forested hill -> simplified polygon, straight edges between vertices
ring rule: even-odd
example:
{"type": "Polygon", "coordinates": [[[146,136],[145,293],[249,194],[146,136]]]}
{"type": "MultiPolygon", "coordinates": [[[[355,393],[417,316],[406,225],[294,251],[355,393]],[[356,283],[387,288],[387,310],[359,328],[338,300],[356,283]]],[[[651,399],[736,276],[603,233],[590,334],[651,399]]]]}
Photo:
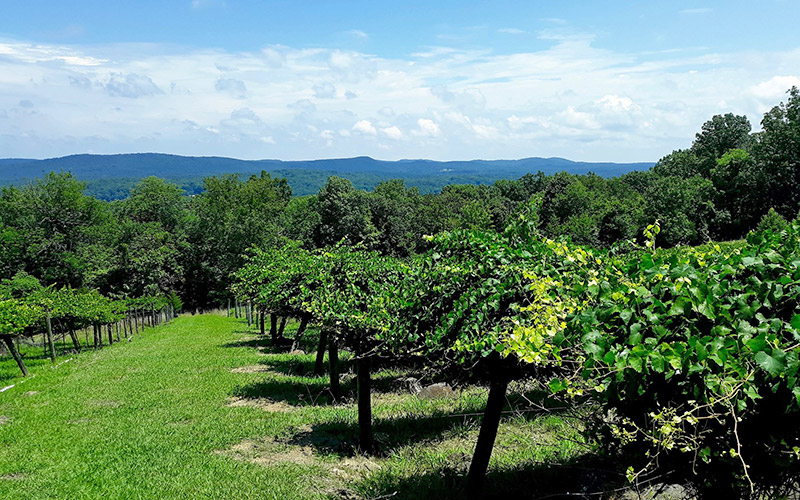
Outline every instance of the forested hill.
{"type": "Polygon", "coordinates": [[[257,160],[243,160],[221,157],[197,157],[150,153],[139,154],[95,155],[84,154],[40,160],[26,159],[0,159],[0,184],[16,184],[39,177],[51,171],[68,171],[78,178],[89,182],[89,192],[105,199],[121,198],[127,196],[130,187],[140,179],[152,175],[174,180],[190,193],[197,193],[201,188],[203,177],[228,173],[251,174],[266,171],[287,179],[295,195],[315,194],[332,174],[350,179],[357,188],[371,189],[380,182],[395,178],[404,178],[408,186],[416,186],[423,192],[438,192],[444,186],[450,184],[488,184],[500,179],[516,179],[528,173],[542,172],[548,175],[563,171],[575,174],[584,174],[591,172],[604,177],[616,177],[632,171],[649,169],[653,163],[622,163],[576,162],[561,158],[528,158],[516,160],[493,160],[449,161],[414,160],[382,161],[367,157],[305,161],[257,160]]]}

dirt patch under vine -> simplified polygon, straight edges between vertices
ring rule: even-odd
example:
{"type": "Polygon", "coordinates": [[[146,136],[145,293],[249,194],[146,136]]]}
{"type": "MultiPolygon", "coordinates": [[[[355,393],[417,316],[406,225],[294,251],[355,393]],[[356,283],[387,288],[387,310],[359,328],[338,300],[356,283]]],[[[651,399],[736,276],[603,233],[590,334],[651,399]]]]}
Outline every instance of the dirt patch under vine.
{"type": "Polygon", "coordinates": [[[0,480],[15,481],[17,481],[25,479],[27,477],[23,474],[19,473],[11,473],[13,474],[0,475],[0,480]]]}
{"type": "Polygon", "coordinates": [[[237,367],[231,370],[232,373],[251,373],[249,374],[258,373],[268,373],[273,371],[270,366],[262,365],[254,365],[250,366],[237,367]]]}
{"type": "Polygon", "coordinates": [[[285,413],[291,412],[294,408],[289,404],[285,402],[275,401],[265,398],[253,398],[229,397],[227,400],[226,406],[231,407],[252,407],[261,409],[268,412],[285,413]]]}
{"type": "MultiPolygon", "coordinates": [[[[325,457],[318,454],[313,446],[302,444],[292,444],[283,440],[271,438],[264,438],[257,440],[246,439],[228,449],[214,452],[234,459],[264,466],[275,466],[286,464],[320,467],[329,472],[331,479],[344,483],[358,480],[381,467],[380,463],[374,459],[362,456],[344,457],[329,456],[325,457]]],[[[326,489],[334,485],[327,485],[326,489]]]]}

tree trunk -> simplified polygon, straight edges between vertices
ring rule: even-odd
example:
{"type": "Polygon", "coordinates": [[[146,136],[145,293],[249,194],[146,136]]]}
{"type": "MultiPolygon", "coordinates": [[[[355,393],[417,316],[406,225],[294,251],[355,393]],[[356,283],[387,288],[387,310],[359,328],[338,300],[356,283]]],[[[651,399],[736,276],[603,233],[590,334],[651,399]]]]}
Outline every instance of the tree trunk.
{"type": "Polygon", "coordinates": [[[300,341],[307,327],[308,321],[308,317],[303,317],[294,337],[291,349],[293,352],[299,348],[300,341]]]}
{"type": "Polygon", "coordinates": [[[324,360],[324,356],[327,345],[328,333],[327,329],[323,326],[321,328],[319,341],[317,351],[315,363],[315,368],[314,372],[315,376],[320,376],[323,374],[324,360]]]}
{"type": "Polygon", "coordinates": [[[107,326],[107,331],[108,335],[109,345],[113,345],[114,340],[113,337],[113,332],[112,325],[109,323],[107,326]]]}
{"type": "Polygon", "coordinates": [[[239,307],[238,298],[235,299],[234,312],[234,317],[238,320],[240,316],[239,311],[239,307]]]}
{"type": "Polygon", "coordinates": [[[259,315],[260,334],[263,336],[265,335],[265,320],[264,315],[265,313],[263,309],[261,309],[259,315]]]}
{"type": "Polygon", "coordinates": [[[284,337],[284,333],[285,327],[287,323],[288,318],[289,317],[285,316],[281,318],[281,320],[280,325],[278,331],[278,335],[277,333],[278,338],[283,339],[284,337]]]}
{"type": "Polygon", "coordinates": [[[52,363],[56,363],[56,352],[54,343],[53,338],[52,325],[50,312],[48,311],[46,315],[47,333],[47,340],[51,359],[52,363]]]}
{"type": "Polygon", "coordinates": [[[78,336],[75,330],[74,329],[70,329],[69,333],[74,346],[77,352],[81,352],[81,347],[78,336]]]}
{"type": "Polygon", "coordinates": [[[2,334],[0,337],[3,341],[22,372],[23,376],[27,377],[29,374],[28,370],[24,363],[22,358],[15,346],[11,336],[7,334],[2,334]]]}
{"type": "Polygon", "coordinates": [[[93,345],[94,349],[98,349],[98,343],[97,324],[95,323],[92,324],[93,336],[93,345]]]}
{"type": "Polygon", "coordinates": [[[273,346],[277,343],[277,317],[274,312],[270,314],[270,335],[273,346]]]}
{"type": "Polygon", "coordinates": [[[373,453],[374,445],[372,430],[371,397],[371,359],[368,357],[358,359],[357,366],[357,387],[358,409],[359,437],[359,444],[360,450],[364,453],[373,453]]]}
{"type": "Polygon", "coordinates": [[[338,368],[338,346],[336,340],[333,336],[330,336],[329,347],[329,362],[330,390],[334,399],[338,399],[341,398],[341,391],[338,368]]]}
{"type": "Polygon", "coordinates": [[[114,327],[116,335],[116,339],[118,343],[120,340],[120,324],[119,322],[115,322],[114,327]]]}
{"type": "Polygon", "coordinates": [[[483,486],[498,429],[502,411],[505,401],[505,396],[509,380],[503,379],[492,380],[482,423],[467,478],[467,493],[469,498],[474,499],[481,498],[483,486]]]}

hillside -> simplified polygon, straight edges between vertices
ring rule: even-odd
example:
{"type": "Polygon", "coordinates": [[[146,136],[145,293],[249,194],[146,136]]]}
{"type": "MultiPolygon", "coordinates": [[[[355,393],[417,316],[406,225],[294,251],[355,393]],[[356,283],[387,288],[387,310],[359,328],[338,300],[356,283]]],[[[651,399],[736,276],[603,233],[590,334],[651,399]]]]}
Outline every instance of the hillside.
{"type": "Polygon", "coordinates": [[[422,192],[437,192],[445,185],[457,183],[486,184],[501,179],[516,179],[528,173],[542,172],[548,174],[564,171],[575,174],[595,173],[604,177],[614,177],[636,170],[645,170],[651,167],[651,163],[576,162],[561,158],[543,158],[535,157],[516,160],[478,160],[445,162],[417,159],[393,161],[383,161],[365,157],[305,161],[257,160],[243,160],[221,157],[196,157],[149,153],[112,155],[93,155],[85,154],[40,160],[28,159],[0,159],[0,184],[17,184],[39,177],[51,171],[69,171],[78,178],[89,182],[89,192],[103,198],[112,199],[126,196],[129,188],[139,179],[154,175],[177,182],[190,193],[197,193],[201,186],[203,177],[228,173],[257,174],[263,170],[280,177],[286,177],[296,195],[316,193],[330,175],[338,175],[349,178],[359,188],[370,189],[380,182],[395,178],[403,178],[409,186],[418,186],[422,192]]]}

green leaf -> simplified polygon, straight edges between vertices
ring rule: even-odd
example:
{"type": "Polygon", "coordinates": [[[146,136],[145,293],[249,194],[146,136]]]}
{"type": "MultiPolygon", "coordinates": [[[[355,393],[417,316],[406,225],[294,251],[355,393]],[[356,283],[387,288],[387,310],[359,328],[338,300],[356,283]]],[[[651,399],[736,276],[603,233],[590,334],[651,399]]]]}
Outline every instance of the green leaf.
{"type": "Polygon", "coordinates": [[[630,355],[628,359],[628,365],[638,373],[642,373],[643,367],[643,360],[639,357],[634,355],[630,355]]]}
{"type": "Polygon", "coordinates": [[[766,335],[762,334],[757,337],[751,339],[745,342],[747,346],[751,351],[756,352],[763,351],[766,347],[767,342],[766,341],[766,335]]]}
{"type": "Polygon", "coordinates": [[[655,372],[660,373],[664,373],[666,368],[666,364],[665,360],[663,356],[657,353],[651,353],[649,358],[652,367],[655,372]]]}
{"type": "Polygon", "coordinates": [[[800,330],[800,314],[797,314],[792,317],[791,322],[791,326],[797,330],[800,330]]]}
{"type": "Polygon", "coordinates": [[[756,353],[755,360],[763,369],[773,376],[778,376],[786,367],[785,357],[786,357],[785,352],[779,349],[773,349],[772,354],[767,354],[766,351],[761,351],[756,353]]]}
{"type": "Polygon", "coordinates": [[[552,379],[549,383],[549,387],[552,393],[557,393],[566,389],[567,388],[567,384],[563,381],[559,379],[552,379]]]}
{"type": "Polygon", "coordinates": [[[689,304],[689,300],[684,297],[678,297],[674,302],[670,309],[668,315],[675,316],[684,315],[687,304],[689,304]]]}

